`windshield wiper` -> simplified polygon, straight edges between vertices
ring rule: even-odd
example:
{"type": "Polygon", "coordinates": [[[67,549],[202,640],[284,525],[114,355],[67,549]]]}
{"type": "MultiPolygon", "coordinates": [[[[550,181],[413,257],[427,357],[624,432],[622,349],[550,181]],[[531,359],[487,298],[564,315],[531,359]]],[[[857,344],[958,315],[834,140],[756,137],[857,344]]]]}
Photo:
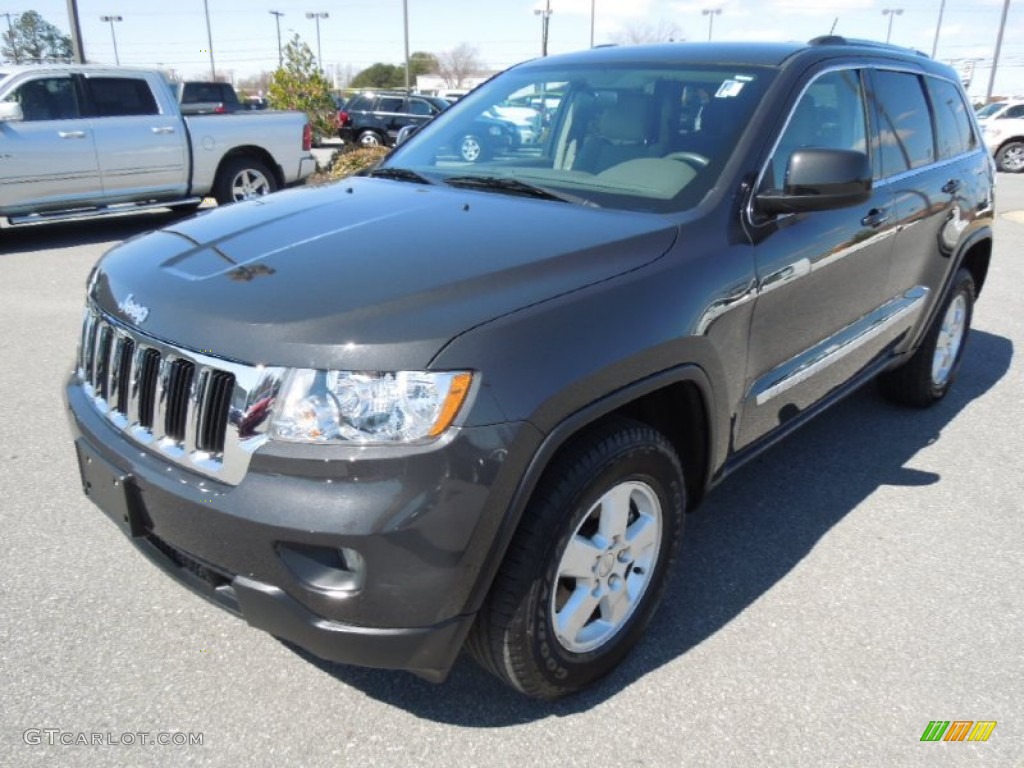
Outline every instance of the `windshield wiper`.
{"type": "Polygon", "coordinates": [[[406,168],[385,166],[376,168],[366,172],[364,175],[375,178],[380,178],[424,184],[434,184],[435,182],[420,174],[412,170],[406,168]]]}
{"type": "Polygon", "coordinates": [[[542,199],[591,206],[595,204],[585,199],[555,192],[544,187],[534,185],[509,177],[465,175],[446,178],[444,182],[449,185],[456,187],[489,190],[542,199]]]}

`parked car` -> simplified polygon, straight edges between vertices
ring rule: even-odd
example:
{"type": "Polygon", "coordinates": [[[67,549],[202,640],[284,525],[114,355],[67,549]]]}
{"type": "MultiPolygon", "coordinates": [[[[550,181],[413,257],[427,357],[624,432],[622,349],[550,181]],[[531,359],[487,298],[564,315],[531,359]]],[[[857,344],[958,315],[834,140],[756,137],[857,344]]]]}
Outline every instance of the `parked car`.
{"type": "Polygon", "coordinates": [[[242,103],[239,99],[236,92],[230,83],[211,81],[185,81],[174,85],[177,100],[183,114],[228,114],[243,111],[250,109],[249,105],[242,103]]]}
{"type": "Polygon", "coordinates": [[[0,85],[0,212],[15,224],[155,207],[196,208],[208,194],[223,204],[264,195],[305,178],[315,169],[306,114],[297,112],[240,113],[233,115],[183,117],[161,74],[153,71],[83,65],[5,66],[0,85]]]}
{"type": "Polygon", "coordinates": [[[255,111],[268,109],[269,105],[268,101],[265,97],[259,96],[248,96],[243,104],[250,110],[255,111]]]}
{"type": "Polygon", "coordinates": [[[120,244],[101,259],[88,285],[80,351],[64,392],[85,493],[139,549],[182,583],[275,636],[331,661],[410,670],[432,681],[443,681],[463,647],[494,676],[530,697],[553,698],[583,689],[614,669],[644,633],[670,580],[687,516],[718,482],[857,388],[874,381],[894,402],[925,408],[948,396],[963,362],[976,297],[984,290],[993,246],[994,170],[955,70],[911,50],[829,36],[803,44],[682,43],[604,48],[538,59],[508,69],[439,114],[364,176],[210,213],[120,244]],[[543,139],[470,164],[448,150],[452,137],[470,133],[486,110],[525,93],[561,94],[543,139]],[[679,119],[684,88],[710,84],[697,128],[679,119]]]}
{"type": "Polygon", "coordinates": [[[339,115],[339,137],[346,142],[354,142],[366,146],[393,146],[400,130],[407,125],[421,125],[451,106],[449,102],[437,97],[388,91],[356,93],[347,103],[339,115]]]}
{"type": "Polygon", "coordinates": [[[980,110],[977,115],[982,127],[986,142],[993,154],[998,169],[1005,172],[1017,173],[1024,172],[1024,100],[1012,100],[990,104],[980,110]]]}

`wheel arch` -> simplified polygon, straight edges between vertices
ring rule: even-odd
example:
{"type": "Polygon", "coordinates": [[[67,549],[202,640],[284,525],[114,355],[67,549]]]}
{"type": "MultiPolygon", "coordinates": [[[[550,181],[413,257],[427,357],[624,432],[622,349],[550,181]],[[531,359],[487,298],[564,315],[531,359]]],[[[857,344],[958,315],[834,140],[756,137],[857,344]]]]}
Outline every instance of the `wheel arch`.
{"type": "Polygon", "coordinates": [[[572,440],[588,429],[609,418],[623,416],[642,422],[662,432],[674,447],[683,467],[689,511],[695,508],[711,484],[715,440],[714,405],[710,381],[702,369],[695,365],[683,365],[638,381],[617,390],[566,417],[547,433],[528,464],[509,503],[484,565],[467,605],[467,612],[477,612],[486,597],[508,548],[542,476],[572,440]]]}
{"type": "Polygon", "coordinates": [[[220,179],[224,169],[234,159],[252,157],[259,160],[273,173],[278,190],[285,187],[283,170],[270,153],[264,148],[252,145],[245,145],[233,148],[222,157],[218,165],[214,178],[216,183],[220,179]]]}

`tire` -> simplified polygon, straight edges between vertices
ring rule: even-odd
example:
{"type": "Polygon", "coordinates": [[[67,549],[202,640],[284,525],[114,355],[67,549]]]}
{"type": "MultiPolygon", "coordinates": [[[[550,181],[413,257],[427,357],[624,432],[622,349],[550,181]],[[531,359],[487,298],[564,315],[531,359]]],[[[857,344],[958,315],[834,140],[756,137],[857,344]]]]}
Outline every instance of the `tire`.
{"type": "Polygon", "coordinates": [[[471,163],[475,163],[485,159],[486,154],[484,145],[480,138],[475,135],[470,134],[462,137],[457,144],[458,153],[460,158],[465,161],[471,163]]]}
{"type": "Polygon", "coordinates": [[[382,136],[373,130],[363,130],[358,136],[358,143],[364,147],[373,147],[384,146],[384,140],[382,136]]]}
{"type": "Polygon", "coordinates": [[[900,367],[884,373],[878,379],[880,390],[885,397],[896,403],[921,408],[931,406],[946,396],[957,375],[970,329],[976,292],[973,276],[965,269],[959,269],[955,276],[952,289],[933,321],[917,351],[900,367]]]}
{"type": "Polygon", "coordinates": [[[1014,140],[1004,145],[997,151],[995,159],[998,170],[1010,173],[1019,173],[1024,172],[1024,141],[1018,141],[1014,140]]]}
{"type": "Polygon", "coordinates": [[[276,177],[262,161],[254,157],[245,156],[231,159],[222,166],[215,183],[213,194],[219,205],[223,205],[261,197],[272,193],[278,189],[276,177]]]}
{"type": "Polygon", "coordinates": [[[510,686],[531,697],[551,700],[578,691],[610,672],[641,637],[660,600],[682,533],[686,500],[682,466],[666,437],[643,423],[615,418],[585,432],[560,452],[539,483],[466,643],[471,656],[484,668],[510,686]]]}

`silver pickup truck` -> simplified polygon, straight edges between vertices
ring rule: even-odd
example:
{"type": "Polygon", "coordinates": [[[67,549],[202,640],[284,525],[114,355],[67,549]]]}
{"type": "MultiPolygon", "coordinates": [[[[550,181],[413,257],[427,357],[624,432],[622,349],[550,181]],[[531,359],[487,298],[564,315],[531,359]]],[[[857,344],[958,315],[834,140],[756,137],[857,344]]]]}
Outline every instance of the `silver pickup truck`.
{"type": "Polygon", "coordinates": [[[269,112],[183,117],[172,92],[159,72],[87,65],[22,66],[0,65],[0,215],[14,224],[79,217],[149,207],[195,208],[209,195],[222,204],[264,195],[305,178],[316,168],[306,116],[299,112],[269,112]]]}

